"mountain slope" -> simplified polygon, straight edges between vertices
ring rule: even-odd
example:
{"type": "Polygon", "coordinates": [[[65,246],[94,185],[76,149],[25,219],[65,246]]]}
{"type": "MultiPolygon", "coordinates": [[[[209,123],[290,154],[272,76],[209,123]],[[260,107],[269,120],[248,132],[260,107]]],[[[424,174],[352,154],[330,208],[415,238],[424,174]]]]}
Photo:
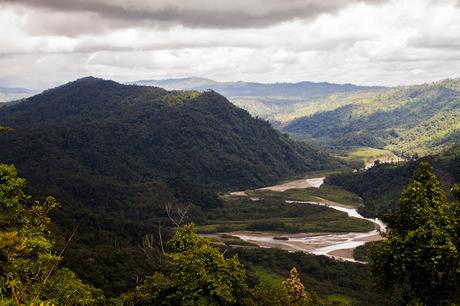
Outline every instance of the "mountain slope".
{"type": "Polygon", "coordinates": [[[15,130],[0,135],[0,161],[15,164],[20,174],[28,180],[29,193],[37,195],[55,195],[64,205],[54,213],[55,232],[65,234],[79,224],[79,233],[67,251],[66,264],[84,279],[91,279],[97,287],[103,286],[110,295],[135,283],[132,275],[143,275],[149,271],[140,248],[136,247],[144,234],[151,233],[154,225],[168,220],[164,208],[166,203],[191,203],[190,220],[199,223],[207,219],[206,210],[221,204],[216,195],[216,191],[254,187],[272,183],[284,177],[300,174],[306,171],[341,166],[334,159],[303,144],[297,143],[271,128],[267,122],[253,118],[245,111],[234,106],[216,92],[169,92],[160,88],[124,85],[94,78],[84,78],[44,92],[18,103],[0,108],[0,126],[9,126],[15,130]],[[111,265],[120,263],[120,258],[126,258],[116,270],[111,265]]]}
{"type": "Polygon", "coordinates": [[[56,153],[77,158],[78,163],[96,173],[106,175],[114,175],[124,180],[130,180],[148,176],[162,178],[179,176],[192,178],[200,183],[222,189],[252,187],[274,182],[280,178],[312,170],[324,168],[329,158],[305,145],[293,142],[271,128],[268,123],[253,118],[246,112],[233,106],[225,98],[214,92],[170,92],[157,88],[121,85],[114,82],[88,78],[62,86],[31,98],[22,103],[0,110],[1,123],[17,130],[4,138],[3,145],[7,141],[24,141],[29,150],[9,146],[0,153],[3,159],[20,159],[30,157],[31,150],[38,156],[54,148],[56,153]],[[39,142],[46,139],[56,148],[39,147],[39,142]],[[115,164],[121,169],[111,168],[115,164]]]}
{"type": "Polygon", "coordinates": [[[302,117],[289,123],[283,128],[284,132],[303,134],[315,139],[328,139],[333,146],[367,146],[388,149],[400,154],[416,154],[424,155],[430,153],[439,152],[460,140],[460,80],[446,80],[434,84],[392,88],[374,92],[346,94],[337,96],[332,96],[309,105],[308,116],[302,117]]]}

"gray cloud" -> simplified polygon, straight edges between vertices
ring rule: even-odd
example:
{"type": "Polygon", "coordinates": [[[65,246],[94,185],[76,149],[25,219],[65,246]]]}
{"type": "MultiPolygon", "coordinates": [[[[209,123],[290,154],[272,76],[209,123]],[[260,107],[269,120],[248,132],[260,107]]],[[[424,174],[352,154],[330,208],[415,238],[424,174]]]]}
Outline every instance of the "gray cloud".
{"type": "Polygon", "coordinates": [[[295,19],[304,19],[313,18],[325,13],[333,13],[351,4],[363,2],[377,4],[387,0],[287,0],[283,1],[275,0],[257,0],[249,1],[235,0],[231,1],[221,0],[194,0],[178,2],[169,0],[155,1],[131,0],[74,0],[70,1],[58,0],[0,0],[0,4],[7,4],[22,7],[31,7],[58,13],[65,13],[68,22],[58,22],[49,17],[33,24],[36,30],[47,31],[51,34],[75,35],[80,32],[93,31],[130,24],[132,26],[159,26],[182,25],[186,27],[217,28],[221,29],[230,28],[239,28],[264,27],[295,19]],[[82,17],[82,13],[86,14],[86,18],[91,15],[91,28],[85,21],[85,17],[74,20],[72,14],[82,17]]]}
{"type": "Polygon", "coordinates": [[[123,81],[140,79],[182,77],[193,75],[224,81],[237,80],[268,82],[312,80],[345,83],[396,85],[417,83],[458,76],[460,61],[460,0],[219,0],[0,0],[0,84],[19,87],[44,88],[88,75],[123,81]]]}

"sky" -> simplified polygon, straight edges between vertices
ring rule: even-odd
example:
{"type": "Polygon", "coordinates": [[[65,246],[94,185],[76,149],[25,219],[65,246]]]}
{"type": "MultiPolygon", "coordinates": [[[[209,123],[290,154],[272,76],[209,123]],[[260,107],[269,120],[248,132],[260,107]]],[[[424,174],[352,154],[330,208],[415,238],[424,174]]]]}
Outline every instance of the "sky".
{"type": "Polygon", "coordinates": [[[430,82],[442,79],[460,77],[460,0],[181,0],[0,0],[0,86],[45,89],[88,75],[124,82],[145,79],[157,79],[196,76],[209,78],[219,81],[291,82],[305,81],[394,86],[430,82]]]}

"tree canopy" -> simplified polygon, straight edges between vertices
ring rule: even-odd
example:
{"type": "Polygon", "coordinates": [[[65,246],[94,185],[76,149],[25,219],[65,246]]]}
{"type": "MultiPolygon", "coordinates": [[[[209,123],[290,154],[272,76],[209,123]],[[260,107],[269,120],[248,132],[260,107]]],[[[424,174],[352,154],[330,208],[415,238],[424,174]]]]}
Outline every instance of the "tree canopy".
{"type": "Polygon", "coordinates": [[[166,255],[168,262],[168,268],[165,273],[157,272],[152,276],[146,279],[142,285],[133,293],[125,297],[126,300],[137,305],[245,305],[249,300],[250,296],[247,284],[245,271],[236,256],[226,259],[220,251],[211,245],[208,239],[195,234],[194,225],[189,224],[178,228],[167,244],[169,251],[166,255]]]}
{"type": "Polygon", "coordinates": [[[394,289],[400,292],[406,302],[418,302],[427,305],[434,305],[448,303],[456,294],[460,273],[460,255],[458,247],[458,218],[455,212],[455,207],[449,203],[439,181],[432,173],[431,166],[423,161],[415,173],[412,180],[402,194],[398,211],[390,218],[389,231],[387,235],[387,239],[371,248],[370,265],[373,274],[379,286],[384,289],[394,289]]]}
{"type": "Polygon", "coordinates": [[[104,298],[98,290],[82,283],[70,270],[59,270],[57,265],[63,258],[54,252],[53,248],[54,244],[49,238],[49,222],[48,213],[59,205],[53,197],[47,197],[45,201],[30,202],[30,196],[24,193],[25,180],[18,177],[14,166],[0,164],[0,297],[3,305],[34,305],[46,301],[52,303],[66,304],[93,305],[98,300],[104,298]]]}

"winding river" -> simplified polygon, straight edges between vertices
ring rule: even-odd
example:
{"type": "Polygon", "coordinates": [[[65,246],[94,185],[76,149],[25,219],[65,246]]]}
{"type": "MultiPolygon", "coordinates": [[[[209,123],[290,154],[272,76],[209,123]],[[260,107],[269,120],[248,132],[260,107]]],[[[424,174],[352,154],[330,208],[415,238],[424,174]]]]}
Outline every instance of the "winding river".
{"type": "MultiPolygon", "coordinates": [[[[310,233],[301,233],[278,235],[274,233],[264,232],[254,232],[246,231],[229,233],[243,240],[256,244],[261,247],[274,248],[279,248],[291,251],[301,251],[311,253],[317,255],[323,255],[340,260],[355,262],[359,262],[353,258],[352,253],[355,248],[369,241],[374,241],[382,239],[380,231],[386,231],[386,226],[380,219],[375,219],[367,218],[358,213],[356,209],[345,205],[324,200],[324,202],[298,201],[285,200],[287,205],[294,203],[302,203],[308,205],[315,205],[326,206],[333,209],[347,213],[351,217],[363,219],[372,222],[375,226],[374,230],[367,232],[355,232],[326,234],[310,233]]],[[[324,177],[305,180],[306,188],[318,188],[324,183],[324,177]]],[[[266,189],[279,190],[281,186],[289,186],[290,182],[286,184],[263,188],[266,189]]]]}

